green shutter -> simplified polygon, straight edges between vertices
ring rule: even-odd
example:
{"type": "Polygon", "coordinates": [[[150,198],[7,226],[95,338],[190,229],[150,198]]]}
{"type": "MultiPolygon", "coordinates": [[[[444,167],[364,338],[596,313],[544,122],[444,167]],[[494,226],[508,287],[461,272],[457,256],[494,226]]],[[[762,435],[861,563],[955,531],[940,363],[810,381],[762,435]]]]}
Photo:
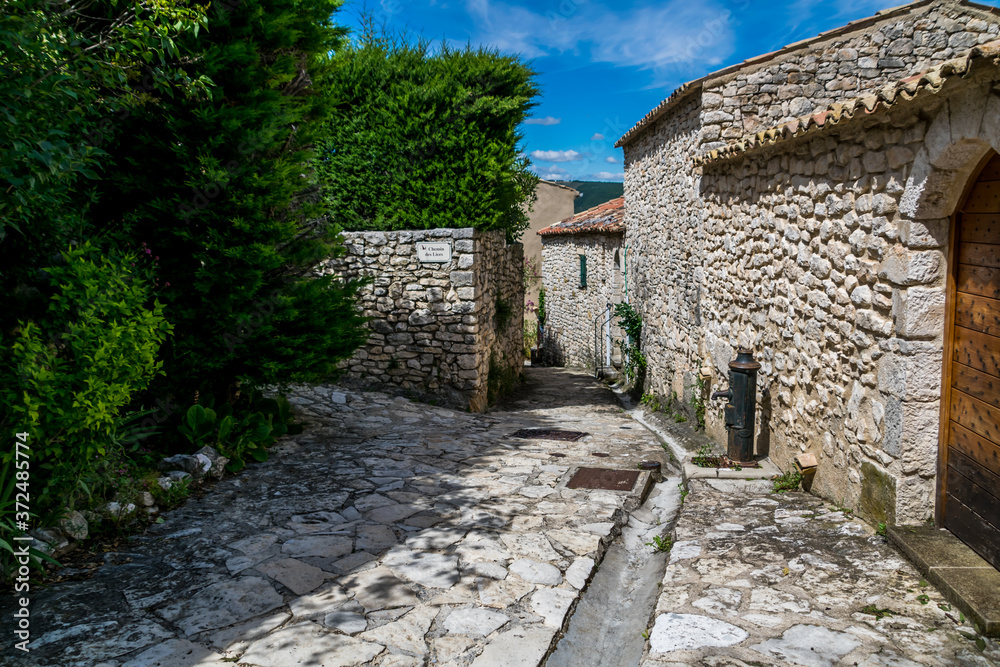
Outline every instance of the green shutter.
{"type": "Polygon", "coordinates": [[[584,289],[587,285],[587,277],[586,256],[582,254],[579,255],[580,265],[580,287],[584,289]]]}

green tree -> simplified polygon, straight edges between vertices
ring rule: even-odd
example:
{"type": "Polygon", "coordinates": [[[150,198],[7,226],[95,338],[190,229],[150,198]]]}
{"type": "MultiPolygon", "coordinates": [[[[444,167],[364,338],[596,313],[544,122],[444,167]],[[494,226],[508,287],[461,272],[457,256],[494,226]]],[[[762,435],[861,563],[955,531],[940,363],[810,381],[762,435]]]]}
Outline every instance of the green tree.
{"type": "Polygon", "coordinates": [[[518,59],[487,49],[454,49],[444,45],[435,53],[427,43],[414,44],[378,38],[369,29],[358,45],[338,53],[330,82],[337,95],[337,105],[329,121],[318,164],[325,198],[337,223],[349,230],[385,230],[472,226],[483,230],[503,229],[512,241],[529,225],[524,204],[533,202],[537,178],[528,169],[530,162],[518,150],[518,127],[527,115],[538,92],[533,71],[518,59]]]}
{"type": "Polygon", "coordinates": [[[330,52],[341,47],[344,31],[331,21],[340,0],[244,0],[216,6],[209,12],[207,29],[178,41],[180,51],[197,54],[185,68],[190,78],[205,77],[214,82],[207,99],[162,98],[124,120],[114,142],[106,148],[118,168],[100,184],[101,197],[94,209],[102,220],[123,220],[134,244],[145,243],[159,259],[160,297],[176,333],[163,350],[165,376],[158,386],[181,402],[189,401],[200,387],[232,399],[236,388],[323,379],[366,338],[355,304],[357,285],[313,274],[319,262],[342,251],[338,230],[327,216],[310,164],[312,145],[330,110],[330,52]]]}

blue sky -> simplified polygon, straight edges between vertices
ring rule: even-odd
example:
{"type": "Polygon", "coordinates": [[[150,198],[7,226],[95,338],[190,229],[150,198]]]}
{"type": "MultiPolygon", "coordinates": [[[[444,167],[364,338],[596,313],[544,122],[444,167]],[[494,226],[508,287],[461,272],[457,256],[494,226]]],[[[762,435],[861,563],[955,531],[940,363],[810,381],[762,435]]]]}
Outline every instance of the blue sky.
{"type": "MultiPolygon", "coordinates": [[[[523,126],[523,150],[531,156],[536,174],[552,180],[622,180],[622,150],[612,147],[618,138],[681,84],[721,68],[901,4],[902,0],[671,0],[656,2],[623,0],[368,0],[366,10],[390,30],[403,30],[435,41],[445,39],[452,43],[492,46],[530,61],[536,72],[542,92],[531,119],[523,126]]],[[[337,19],[355,29],[365,6],[358,0],[347,0],[337,19]]],[[[989,0],[983,4],[1000,5],[1000,0],[989,0]]]]}

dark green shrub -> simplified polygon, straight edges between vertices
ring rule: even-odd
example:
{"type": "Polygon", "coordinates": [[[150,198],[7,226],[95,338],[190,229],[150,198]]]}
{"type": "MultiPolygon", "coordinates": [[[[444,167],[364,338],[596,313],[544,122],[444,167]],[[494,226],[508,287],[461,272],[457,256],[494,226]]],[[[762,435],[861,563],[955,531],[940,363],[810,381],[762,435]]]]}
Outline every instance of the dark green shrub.
{"type": "MultiPolygon", "coordinates": [[[[119,167],[99,183],[101,197],[92,211],[100,220],[125,221],[126,234],[135,245],[144,242],[160,260],[157,269],[165,315],[175,328],[175,335],[162,352],[165,373],[153,386],[154,397],[189,406],[196,390],[208,381],[211,394],[231,398],[254,387],[325,380],[367,337],[356,307],[357,284],[313,275],[319,263],[342,251],[338,228],[328,219],[310,163],[316,138],[338,92],[330,86],[330,52],[340,48],[343,32],[330,18],[340,4],[334,0],[242,0],[210,9],[207,29],[179,40],[180,51],[195,54],[184,67],[189,78],[208,77],[214,84],[210,95],[193,99],[161,96],[120,123],[116,139],[104,148],[119,167]]],[[[179,409],[170,425],[175,428],[181,416],[179,409]]]]}
{"type": "Polygon", "coordinates": [[[534,72],[517,58],[482,49],[453,49],[444,45],[435,52],[426,44],[395,43],[366,33],[360,45],[340,52],[330,82],[338,97],[320,153],[318,165],[325,198],[337,223],[347,230],[389,230],[471,226],[485,230],[503,229],[513,241],[529,226],[525,204],[533,202],[537,177],[530,172],[528,159],[520,155],[518,127],[534,104],[532,100],[538,94],[534,72]]]}
{"type": "MultiPolygon", "coordinates": [[[[3,355],[0,364],[0,400],[8,409],[0,420],[5,436],[15,430],[28,432],[32,457],[33,507],[40,513],[73,505],[80,492],[78,480],[102,460],[115,434],[120,410],[130,403],[134,394],[144,389],[161,366],[156,354],[172,328],[164,319],[160,303],[151,300],[147,284],[129,268],[129,257],[116,261],[101,254],[95,247],[87,244],[63,253],[63,263],[47,269],[52,291],[47,312],[35,321],[23,321],[2,340],[3,355]]],[[[4,461],[13,460],[13,449],[5,449],[4,461]]]]}

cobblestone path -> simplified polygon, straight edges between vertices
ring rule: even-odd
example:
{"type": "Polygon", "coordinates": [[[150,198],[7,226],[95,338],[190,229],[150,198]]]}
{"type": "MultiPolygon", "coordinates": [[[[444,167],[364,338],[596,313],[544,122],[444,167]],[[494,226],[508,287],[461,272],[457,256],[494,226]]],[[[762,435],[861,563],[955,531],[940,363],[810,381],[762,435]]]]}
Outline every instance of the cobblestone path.
{"type": "MultiPolygon", "coordinates": [[[[620,409],[611,392],[584,375],[558,369],[528,369],[528,383],[518,398],[488,415],[463,413],[379,394],[324,387],[302,389],[294,398],[307,430],[276,445],[271,460],[220,482],[208,493],[167,514],[165,522],[130,540],[128,550],[110,554],[92,577],[58,584],[32,595],[30,655],[3,646],[0,664],[37,667],[352,666],[533,667],[541,663],[566,631],[586,639],[586,628],[572,627],[572,612],[607,549],[648,491],[654,505],[669,483],[654,486],[643,472],[629,492],[566,488],[580,466],[634,470],[644,458],[670,463],[657,438],[620,409]],[[575,443],[510,437],[523,428],[566,429],[590,434],[575,443]]],[[[781,665],[893,667],[1000,664],[1000,644],[976,645],[975,636],[901,557],[867,526],[807,494],[771,494],[765,482],[693,481],[675,530],[675,543],[660,587],[642,659],[642,667],[781,665]]],[[[589,667],[622,665],[613,651],[595,649],[589,667]]],[[[651,525],[642,507],[625,533],[651,525]]],[[[4,600],[2,628],[9,638],[10,605],[4,600]]],[[[645,627],[622,630],[642,636],[645,627]]]]}
{"type": "Polygon", "coordinates": [[[484,415],[463,413],[375,393],[354,393],[328,387],[305,388],[294,396],[307,430],[276,445],[271,460],[220,482],[210,493],[167,514],[165,522],[132,539],[127,552],[107,554],[107,563],[90,579],[60,583],[32,598],[32,644],[28,657],[4,648],[0,665],[136,667],[242,664],[269,667],[293,665],[535,665],[545,657],[596,563],[647,485],[650,473],[642,473],[630,492],[565,488],[570,476],[580,466],[635,469],[645,454],[665,456],[656,438],[622,412],[611,393],[588,377],[554,369],[533,369],[524,397],[503,411],[484,415]],[[578,442],[511,438],[521,428],[559,428],[590,433],[578,442]]]}
{"type": "Polygon", "coordinates": [[[771,483],[693,480],[675,529],[676,540],[666,571],[642,667],[796,665],[811,667],[854,666],[866,667],[975,666],[1000,665],[1000,643],[978,637],[961,616],[882,537],[874,534],[871,528],[817,498],[804,493],[771,494],[771,483]]]}

